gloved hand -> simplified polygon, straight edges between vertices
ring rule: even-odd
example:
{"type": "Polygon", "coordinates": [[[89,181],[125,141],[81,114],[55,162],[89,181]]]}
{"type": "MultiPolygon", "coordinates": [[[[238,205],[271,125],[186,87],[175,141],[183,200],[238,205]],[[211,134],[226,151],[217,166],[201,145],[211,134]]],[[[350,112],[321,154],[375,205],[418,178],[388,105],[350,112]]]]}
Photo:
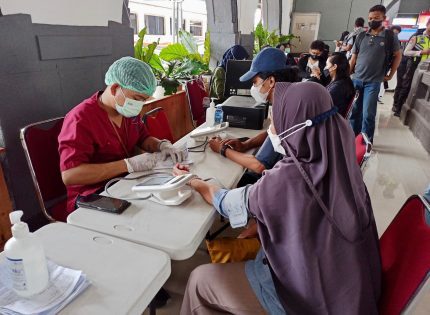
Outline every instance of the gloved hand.
{"type": "Polygon", "coordinates": [[[150,170],[154,168],[157,162],[157,155],[155,154],[147,153],[143,153],[130,158],[124,160],[127,166],[128,172],[130,173],[150,170]]]}
{"type": "Polygon", "coordinates": [[[171,142],[166,140],[166,141],[161,142],[160,146],[161,158],[165,161],[169,155],[172,159],[174,163],[178,163],[182,162],[185,158],[186,153],[182,150],[173,146],[171,142]]]}

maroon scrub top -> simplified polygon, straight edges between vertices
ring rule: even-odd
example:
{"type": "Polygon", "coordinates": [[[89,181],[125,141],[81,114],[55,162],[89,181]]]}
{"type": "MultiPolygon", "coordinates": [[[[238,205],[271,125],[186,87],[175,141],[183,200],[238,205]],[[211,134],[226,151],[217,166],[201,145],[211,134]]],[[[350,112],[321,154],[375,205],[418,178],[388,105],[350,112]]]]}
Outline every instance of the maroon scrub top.
{"type": "MultiPolygon", "coordinates": [[[[98,163],[106,163],[120,160],[133,155],[135,146],[142,147],[143,142],[149,135],[140,117],[140,116],[129,118],[123,117],[121,127],[111,123],[107,113],[98,103],[98,98],[102,92],[97,92],[92,96],[85,100],[70,111],[65,117],[61,132],[58,138],[59,142],[60,168],[63,171],[73,168],[85,163],[95,164],[98,163]],[[125,148],[123,146],[117,136],[121,138],[125,148]]],[[[67,204],[67,212],[70,213],[75,209],[75,202],[78,195],[87,195],[102,189],[107,181],[89,185],[68,185],[67,188],[68,199],[67,204]]]]}

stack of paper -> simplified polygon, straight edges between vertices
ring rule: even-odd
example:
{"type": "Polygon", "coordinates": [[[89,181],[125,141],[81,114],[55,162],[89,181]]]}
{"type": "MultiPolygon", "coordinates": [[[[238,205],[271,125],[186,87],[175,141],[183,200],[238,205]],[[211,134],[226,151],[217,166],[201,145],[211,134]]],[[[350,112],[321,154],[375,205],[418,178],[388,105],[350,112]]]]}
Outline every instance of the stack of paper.
{"type": "MultiPolygon", "coordinates": [[[[153,170],[157,170],[174,169],[172,168],[176,165],[175,164],[171,158],[169,157],[165,160],[160,160],[162,159],[157,160],[157,162],[153,170]]],[[[185,160],[180,163],[180,164],[185,165],[189,165],[193,164],[193,161],[191,160],[185,160]]]]}
{"type": "Polygon", "coordinates": [[[9,315],[23,314],[28,315],[36,314],[47,315],[56,314],[89,286],[90,282],[82,271],[75,270],[59,266],[48,260],[48,266],[50,277],[50,281],[46,289],[40,293],[28,298],[23,298],[17,295],[11,288],[12,287],[8,273],[7,262],[0,264],[0,314],[9,315]]]}

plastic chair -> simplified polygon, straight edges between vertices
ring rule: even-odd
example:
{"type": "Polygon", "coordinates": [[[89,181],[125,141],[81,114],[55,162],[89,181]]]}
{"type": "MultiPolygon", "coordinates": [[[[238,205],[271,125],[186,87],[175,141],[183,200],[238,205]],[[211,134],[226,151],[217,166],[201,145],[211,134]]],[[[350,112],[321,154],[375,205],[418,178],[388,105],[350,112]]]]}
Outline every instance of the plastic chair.
{"type": "Polygon", "coordinates": [[[67,190],[62,180],[60,168],[60,158],[58,148],[58,137],[62,127],[64,118],[60,117],[31,124],[21,129],[20,137],[29,167],[39,203],[43,213],[49,221],[66,221],[67,215],[66,207],[67,205],[67,190]]]}
{"type": "Polygon", "coordinates": [[[154,137],[160,139],[166,139],[173,143],[174,141],[172,132],[167,116],[164,111],[162,107],[158,107],[153,109],[146,113],[142,115],[142,120],[145,125],[147,129],[149,134],[154,137]]]}
{"type": "Polygon", "coordinates": [[[205,122],[205,109],[203,105],[203,99],[208,96],[207,92],[206,92],[203,80],[199,78],[192,80],[186,82],[185,88],[188,100],[192,118],[194,128],[197,127],[205,122]]]}
{"type": "Polygon", "coordinates": [[[357,162],[362,170],[363,170],[367,161],[371,154],[372,146],[372,144],[365,133],[360,133],[360,134],[356,136],[355,140],[356,154],[357,162]]]}
{"type": "Polygon", "coordinates": [[[382,292],[379,304],[379,310],[381,315],[386,315],[399,314],[411,303],[429,274],[430,268],[430,222],[425,220],[429,218],[430,205],[422,196],[414,195],[407,200],[389,226],[380,239],[380,248],[382,263],[382,292]]]}
{"type": "Polygon", "coordinates": [[[349,119],[351,115],[353,106],[356,102],[358,99],[360,95],[360,92],[357,90],[354,97],[351,101],[344,116],[345,119],[349,119]]]}

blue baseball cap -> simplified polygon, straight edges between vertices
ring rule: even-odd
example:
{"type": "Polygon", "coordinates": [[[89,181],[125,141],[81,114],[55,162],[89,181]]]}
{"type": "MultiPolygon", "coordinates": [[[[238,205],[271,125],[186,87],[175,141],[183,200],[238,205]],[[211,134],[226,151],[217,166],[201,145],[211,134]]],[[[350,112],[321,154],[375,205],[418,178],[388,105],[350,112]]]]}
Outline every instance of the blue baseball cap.
{"type": "Polygon", "coordinates": [[[279,49],[269,47],[264,49],[257,54],[253,60],[251,66],[250,70],[240,77],[239,81],[243,82],[248,81],[254,78],[258,73],[265,72],[275,72],[281,70],[287,69],[287,61],[285,53],[279,49]]]}

